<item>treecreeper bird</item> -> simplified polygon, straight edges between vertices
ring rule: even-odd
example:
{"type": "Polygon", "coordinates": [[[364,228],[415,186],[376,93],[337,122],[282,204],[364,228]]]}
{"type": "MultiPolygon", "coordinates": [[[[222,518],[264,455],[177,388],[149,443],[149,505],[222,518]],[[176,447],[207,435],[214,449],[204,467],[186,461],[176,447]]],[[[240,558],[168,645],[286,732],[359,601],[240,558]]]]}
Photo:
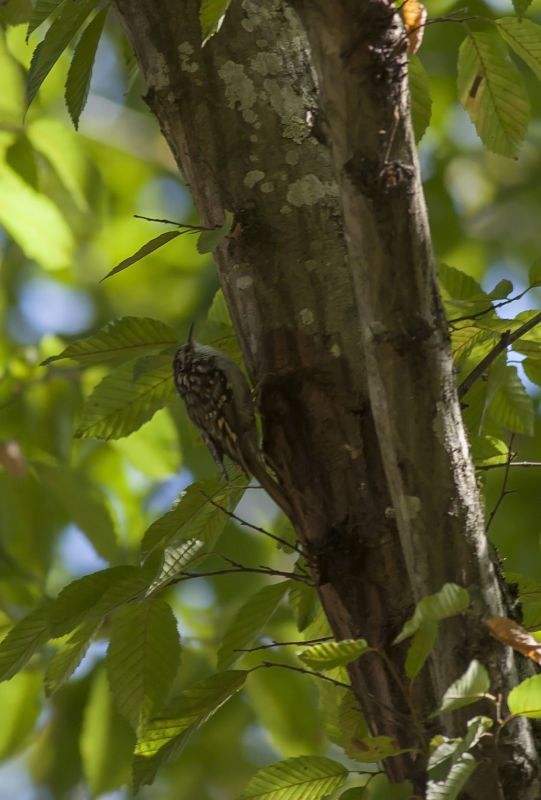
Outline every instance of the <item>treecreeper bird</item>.
{"type": "Polygon", "coordinates": [[[247,380],[238,365],[224,353],[212,347],[198,343],[193,338],[194,322],[189,329],[187,342],[178,348],[173,359],[173,372],[176,389],[184,401],[189,418],[198,429],[223,478],[229,479],[223,456],[228,457],[241,468],[247,477],[254,476],[288,516],[292,516],[291,511],[282,489],[265,468],[260,446],[253,399],[247,380]]]}

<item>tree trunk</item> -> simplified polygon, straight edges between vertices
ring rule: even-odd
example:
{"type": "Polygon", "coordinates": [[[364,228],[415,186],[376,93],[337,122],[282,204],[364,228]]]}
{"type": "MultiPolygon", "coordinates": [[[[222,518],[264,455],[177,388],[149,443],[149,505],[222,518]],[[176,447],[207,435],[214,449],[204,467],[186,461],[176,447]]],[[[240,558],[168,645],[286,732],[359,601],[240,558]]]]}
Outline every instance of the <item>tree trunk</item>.
{"type": "MultiPolygon", "coordinates": [[[[488,551],[479,499],[457,399],[444,317],[438,294],[422,191],[409,120],[404,34],[397,15],[383,0],[297,0],[295,10],[280,0],[245,0],[232,3],[221,31],[201,50],[197,0],[116,0],[116,5],[147,84],[146,100],[161,125],[205,225],[221,225],[225,209],[234,212],[235,230],[216,252],[220,280],[260,402],[267,450],[293,511],[293,524],[313,566],[322,603],[337,639],[363,637],[386,652],[397,674],[403,675],[404,647],[390,645],[419,599],[451,581],[469,588],[473,603],[465,619],[442,622],[436,651],[416,681],[412,698],[407,697],[379,655],[368,654],[350,668],[352,687],[373,733],[392,737],[404,747],[423,747],[435,730],[463,736],[465,715],[445,714],[435,728],[425,717],[439,705],[443,693],[477,656],[491,672],[491,692],[505,692],[518,680],[512,655],[489,637],[481,618],[502,613],[501,594],[488,551]]],[[[465,798],[539,798],[535,751],[526,721],[504,727],[498,753],[491,752],[468,785],[465,798]]],[[[387,769],[393,781],[409,779],[422,797],[426,779],[426,758],[405,754],[388,760],[387,769]]]]}

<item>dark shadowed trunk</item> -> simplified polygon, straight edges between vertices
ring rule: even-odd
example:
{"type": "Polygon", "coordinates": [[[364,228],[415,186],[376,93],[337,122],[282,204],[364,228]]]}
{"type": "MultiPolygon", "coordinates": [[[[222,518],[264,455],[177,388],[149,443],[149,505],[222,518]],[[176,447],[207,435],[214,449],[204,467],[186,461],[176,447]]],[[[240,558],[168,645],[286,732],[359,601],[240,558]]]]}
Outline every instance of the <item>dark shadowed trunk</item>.
{"type": "MultiPolygon", "coordinates": [[[[385,649],[397,672],[402,675],[405,649],[390,645],[419,599],[451,580],[469,589],[473,603],[466,618],[441,623],[437,649],[407,697],[379,655],[364,656],[350,668],[352,686],[373,733],[392,736],[404,747],[417,747],[443,726],[447,735],[464,735],[464,715],[447,713],[435,727],[424,720],[473,657],[480,657],[491,673],[491,692],[507,691],[517,680],[512,655],[489,638],[481,617],[503,613],[500,592],[488,551],[479,499],[456,394],[445,323],[436,285],[432,252],[409,118],[403,30],[387,3],[352,0],[300,0],[292,7],[277,0],[233,2],[221,32],[201,50],[197,0],[115,0],[145,79],[147,102],[160,123],[205,225],[221,225],[226,209],[235,215],[234,235],[220,245],[216,257],[221,283],[254,385],[258,386],[266,447],[292,508],[295,529],[313,564],[322,603],[337,639],[365,637],[370,644],[385,649]]],[[[500,752],[478,769],[464,797],[539,799],[534,747],[525,721],[505,727],[500,752]]],[[[411,779],[419,795],[423,794],[427,759],[406,754],[390,759],[387,768],[392,780],[411,779]]]]}

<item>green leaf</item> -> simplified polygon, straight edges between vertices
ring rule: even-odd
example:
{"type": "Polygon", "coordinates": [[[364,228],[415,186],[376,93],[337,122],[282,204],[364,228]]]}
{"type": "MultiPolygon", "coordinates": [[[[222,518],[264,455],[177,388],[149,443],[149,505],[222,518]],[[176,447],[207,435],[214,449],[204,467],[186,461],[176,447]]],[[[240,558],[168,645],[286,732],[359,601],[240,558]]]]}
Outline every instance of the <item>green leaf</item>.
{"type": "Polygon", "coordinates": [[[61,5],[59,11],[45,35],[43,41],[39,43],[34,52],[27,77],[26,107],[29,107],[43,82],[54,65],[96,5],[97,0],[68,0],[61,5]]]}
{"type": "Polygon", "coordinates": [[[150,572],[135,566],[117,566],[87,575],[72,582],[63,589],[49,607],[49,614],[51,626],[51,635],[55,638],[66,634],[73,630],[91,614],[93,618],[98,619],[121,605],[144,595],[153,577],[150,572]]]}
{"type": "Polygon", "coordinates": [[[354,742],[368,737],[369,733],[366,723],[350,690],[332,684],[326,681],[319,681],[318,684],[320,713],[323,719],[325,734],[330,741],[340,747],[352,758],[358,758],[358,753],[355,749],[354,742]]]}
{"type": "Polygon", "coordinates": [[[18,175],[6,165],[0,163],[0,223],[28,257],[35,260],[46,269],[56,270],[65,268],[70,264],[74,247],[73,235],[64,218],[56,206],[45,196],[37,192],[18,175]]]}
{"type": "Polygon", "coordinates": [[[349,752],[354,752],[357,760],[367,763],[379,762],[386,758],[398,755],[405,751],[398,746],[390,736],[368,736],[352,743],[349,752]]]}
{"type": "Polygon", "coordinates": [[[69,517],[84,533],[92,544],[99,555],[108,560],[112,560],[117,554],[116,530],[105,498],[94,484],[76,470],[65,467],[34,463],[34,467],[41,483],[46,487],[64,509],[69,517]]]}
{"type": "Polygon", "coordinates": [[[65,98],[67,107],[75,128],[78,129],[79,119],[87,101],[94,63],[97,49],[109,8],[107,6],[94,17],[82,34],[74,52],[68,74],[65,89],[65,98]]]}
{"type": "Polygon", "coordinates": [[[482,289],[479,283],[470,275],[456,268],[441,262],[438,265],[438,277],[441,285],[448,297],[454,300],[466,300],[481,303],[483,307],[491,308],[492,304],[489,297],[482,289]]]}
{"type": "Polygon", "coordinates": [[[504,441],[488,435],[471,436],[470,441],[473,459],[476,466],[480,466],[497,463],[505,463],[508,457],[509,445],[504,441]]]}
{"type": "Polygon", "coordinates": [[[532,399],[528,394],[518,375],[517,368],[506,364],[501,358],[490,370],[488,391],[491,398],[488,408],[491,419],[514,433],[532,436],[534,432],[535,411],[532,399]],[[496,390],[491,394],[491,387],[496,390]]]}
{"type": "Polygon", "coordinates": [[[537,286],[541,284],[541,257],[539,257],[530,265],[528,275],[528,282],[529,286],[537,286]]]}
{"type": "Polygon", "coordinates": [[[174,390],[170,355],[164,355],[157,362],[154,368],[134,378],[133,362],[129,362],[121,366],[104,378],[84,404],[81,421],[74,435],[79,438],[115,439],[128,435],[140,427],[153,416],[156,411],[163,406],[174,390]]]}
{"type": "Polygon", "coordinates": [[[528,630],[539,630],[541,627],[541,584],[523,575],[506,571],[506,579],[509,584],[514,584],[518,585],[519,598],[523,614],[523,625],[528,630]]]}
{"type": "Polygon", "coordinates": [[[23,668],[38,649],[47,642],[51,635],[49,624],[48,609],[43,607],[35,610],[22,619],[11,629],[0,643],[0,681],[8,680],[23,668]]]}
{"type": "Polygon", "coordinates": [[[370,649],[365,639],[348,639],[337,642],[330,641],[316,644],[305,649],[298,654],[298,658],[311,669],[318,670],[329,670],[341,665],[345,665],[358,658],[370,649]]]}
{"type": "Polygon", "coordinates": [[[204,254],[212,252],[226,236],[228,236],[231,230],[233,224],[234,218],[232,213],[226,210],[224,214],[225,220],[222,226],[212,230],[208,230],[204,231],[199,235],[197,243],[197,249],[200,254],[204,254]]]}
{"type": "Polygon", "coordinates": [[[243,671],[229,671],[213,675],[180,694],[172,702],[168,710],[146,723],[136,745],[133,772],[134,789],[137,791],[142,785],[152,782],[157,770],[162,764],[176,756],[181,751],[191,734],[206,721],[226,702],[242,688],[246,679],[247,673],[243,671]]]}
{"type": "Polygon", "coordinates": [[[119,711],[128,719],[135,730],[156,711],[166,698],[174,680],[180,661],[180,645],[176,620],[170,606],[161,599],[149,598],[143,601],[127,605],[116,613],[113,621],[107,659],[107,665],[110,685],[119,711]]]}
{"type": "Polygon", "coordinates": [[[42,366],[48,365],[55,361],[62,359],[71,359],[85,366],[101,363],[112,359],[116,359],[124,361],[157,350],[161,350],[176,343],[176,337],[174,331],[164,322],[150,318],[127,316],[111,321],[96,333],[86,338],[74,341],[59,354],[48,358],[42,362],[42,366]]]}
{"type": "Polygon", "coordinates": [[[123,784],[129,783],[131,758],[134,746],[134,736],[128,724],[116,711],[111,694],[105,669],[99,667],[94,676],[84,714],[80,739],[80,749],[84,775],[92,797],[97,797],[107,792],[111,792],[123,784]]]}
{"type": "Polygon", "coordinates": [[[411,113],[413,127],[416,144],[421,140],[430,123],[432,107],[432,102],[428,74],[418,56],[416,54],[410,58],[408,66],[410,95],[411,97],[411,113]]]}
{"type": "Polygon", "coordinates": [[[174,231],[167,231],[148,241],[131,256],[123,260],[101,279],[103,281],[115,274],[122,271],[133,264],[165,245],[170,241],[187,232],[186,230],[178,230],[174,231]]]}
{"type": "Polygon", "coordinates": [[[152,523],[144,534],[141,551],[142,558],[147,559],[153,552],[174,542],[177,547],[182,540],[197,539],[203,542],[208,553],[212,550],[228,521],[227,511],[233,510],[245,491],[245,485],[237,486],[230,486],[220,479],[199,481],[189,486],[172,510],[152,523]]]}
{"type": "Polygon", "coordinates": [[[227,668],[243,655],[240,650],[250,643],[257,634],[261,631],[277,609],[285,593],[291,584],[288,580],[263,587],[244,601],[224,635],[217,656],[219,669],[222,670],[227,668]]]}
{"type": "Polygon", "coordinates": [[[55,655],[48,664],[45,674],[44,681],[47,694],[51,695],[70,677],[80,663],[97,631],[101,625],[101,619],[92,619],[80,625],[74,632],[67,642],[55,655]]]}
{"type": "Polygon", "coordinates": [[[511,294],[513,290],[513,286],[512,282],[507,279],[503,279],[498,282],[494,288],[490,291],[489,296],[492,300],[500,300],[506,298],[511,294]]]}
{"type": "MultiPolygon", "coordinates": [[[[475,770],[478,764],[475,759],[470,753],[462,753],[460,758],[456,762],[452,763],[450,770],[444,780],[438,781],[431,780],[428,782],[426,800],[456,800],[464,786],[475,770]]],[[[438,748],[436,753],[439,758],[448,755],[453,752],[453,745],[445,743],[438,748]]],[[[432,756],[429,764],[429,766],[432,762],[432,756]]]]}
{"type": "Polygon", "coordinates": [[[511,690],[507,699],[507,704],[511,713],[517,715],[523,716],[534,719],[541,718],[541,674],[537,674],[523,681],[511,690]]]}
{"type": "Polygon", "coordinates": [[[201,0],[200,6],[199,17],[202,39],[202,46],[204,46],[211,37],[219,31],[225,17],[226,12],[229,6],[230,0],[201,0]]]}
{"type": "Polygon", "coordinates": [[[289,594],[289,603],[299,632],[303,632],[306,628],[313,620],[320,606],[318,597],[314,587],[297,581],[292,584],[289,594]]]}
{"type": "Polygon", "coordinates": [[[529,102],[521,74],[510,59],[505,47],[495,32],[491,31],[470,32],[459,49],[457,82],[460,101],[469,115],[483,143],[492,151],[508,157],[515,157],[526,134],[530,110],[529,102]]]}
{"type": "Polygon", "coordinates": [[[393,642],[397,644],[410,636],[414,637],[406,658],[406,674],[411,678],[415,677],[422,667],[433,648],[437,634],[437,623],[441,620],[459,613],[465,610],[469,603],[469,596],[466,590],[454,584],[444,584],[439,592],[421,599],[417,605],[413,616],[404,625],[401,632],[393,642]]]}
{"type": "Polygon", "coordinates": [[[405,671],[408,678],[413,679],[420,671],[433,649],[437,636],[437,622],[433,620],[427,620],[420,625],[414,635],[406,657],[405,666],[405,671]]]}
{"type": "Polygon", "coordinates": [[[423,625],[428,622],[438,622],[443,619],[459,614],[467,609],[469,602],[468,592],[464,588],[452,583],[446,583],[439,592],[426,596],[418,602],[413,616],[404,625],[401,632],[394,640],[395,645],[412,635],[423,625]]]}
{"type": "Polygon", "coordinates": [[[36,0],[33,9],[31,18],[28,27],[26,35],[26,43],[33,31],[37,29],[48,17],[52,15],[55,11],[65,0],[36,0]]]}
{"type": "Polygon", "coordinates": [[[527,19],[518,19],[515,17],[505,17],[495,21],[497,29],[504,40],[513,50],[533,71],[536,75],[538,79],[541,79],[541,26],[527,19]]]}
{"type": "Polygon", "coordinates": [[[483,697],[490,687],[490,678],[484,666],[478,660],[472,660],[465,673],[454,682],[444,694],[440,708],[432,716],[436,715],[443,711],[455,710],[462,707],[476,702],[483,697]]]}
{"type": "Polygon", "coordinates": [[[517,16],[522,17],[526,12],[531,4],[532,0],[513,0],[513,6],[517,14],[517,16]]]}
{"type": "Polygon", "coordinates": [[[2,724],[0,728],[0,758],[3,762],[14,755],[28,744],[41,711],[41,703],[42,685],[41,676],[38,670],[26,670],[12,677],[9,683],[0,685],[0,707],[2,711],[2,724]]]}
{"type": "Polygon", "coordinates": [[[344,783],[349,771],[341,764],[328,758],[317,756],[302,756],[284,760],[263,768],[258,771],[251,780],[239,800],[284,800],[310,800],[327,795],[339,788],[344,783]]]}

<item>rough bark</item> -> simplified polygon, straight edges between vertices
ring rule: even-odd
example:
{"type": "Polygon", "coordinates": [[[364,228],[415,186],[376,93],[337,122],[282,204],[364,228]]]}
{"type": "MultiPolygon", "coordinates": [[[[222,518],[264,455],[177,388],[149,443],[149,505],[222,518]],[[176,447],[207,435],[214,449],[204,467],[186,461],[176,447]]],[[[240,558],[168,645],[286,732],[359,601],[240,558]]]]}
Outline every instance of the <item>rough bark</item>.
{"type": "MultiPolygon", "coordinates": [[[[490,670],[494,691],[507,691],[516,680],[513,658],[488,638],[480,618],[502,612],[501,594],[487,548],[481,510],[455,390],[445,323],[437,292],[429,234],[409,121],[403,36],[398,19],[383,0],[300,0],[295,6],[305,26],[314,60],[310,60],[306,36],[293,9],[279,0],[233,2],[221,32],[201,50],[197,0],[116,0],[116,5],[146,81],[146,97],[175,156],[204,224],[221,225],[226,208],[235,215],[234,236],[220,245],[216,258],[221,282],[253,382],[258,389],[268,451],[293,510],[293,523],[314,567],[323,606],[337,639],[365,637],[371,644],[385,649],[398,675],[403,673],[404,649],[390,645],[419,598],[452,581],[469,588],[474,602],[466,620],[443,622],[436,653],[418,679],[412,699],[406,697],[379,656],[365,656],[350,669],[353,688],[373,732],[393,736],[403,747],[415,747],[432,732],[424,717],[476,655],[490,670]]],[[[540,794],[535,771],[535,753],[526,723],[506,727],[499,753],[491,753],[465,797],[537,798],[540,794]]],[[[389,760],[387,767],[393,780],[411,779],[419,795],[424,791],[426,760],[406,754],[389,760]]],[[[439,722],[451,736],[464,734],[464,716],[449,714],[439,722]]]]}

